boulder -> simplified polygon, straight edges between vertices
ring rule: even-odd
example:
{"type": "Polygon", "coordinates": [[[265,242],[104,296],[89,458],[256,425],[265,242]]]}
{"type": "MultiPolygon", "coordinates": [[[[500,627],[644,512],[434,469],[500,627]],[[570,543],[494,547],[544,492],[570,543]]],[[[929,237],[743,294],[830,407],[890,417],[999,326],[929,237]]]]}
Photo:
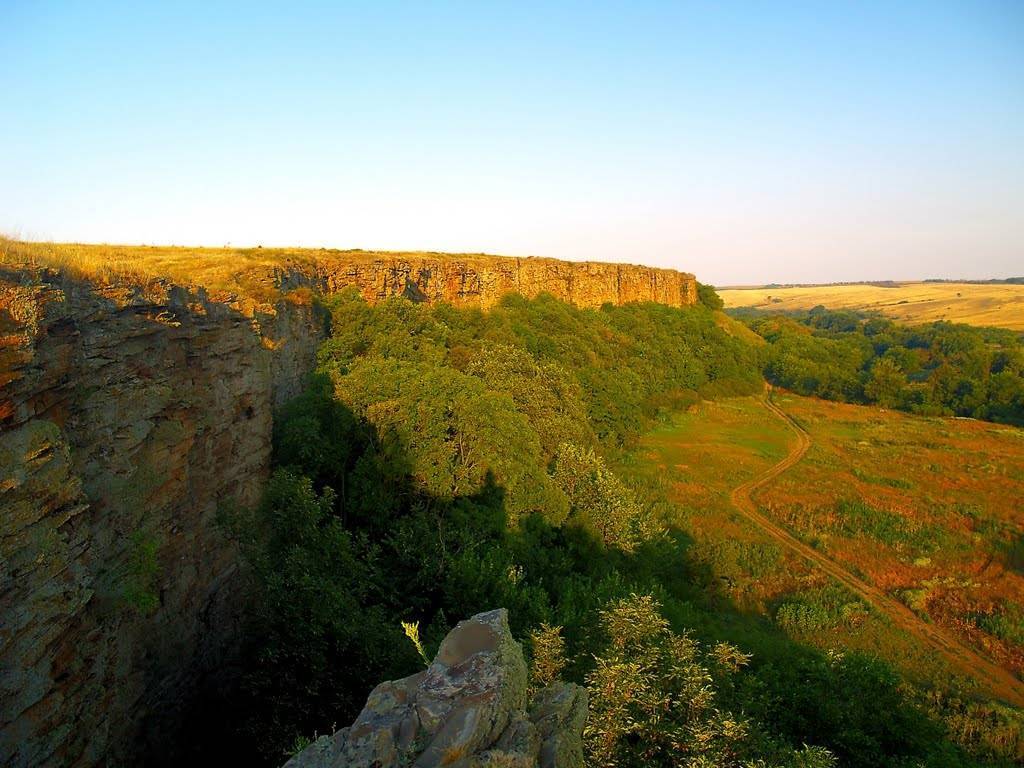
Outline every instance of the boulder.
{"type": "Polygon", "coordinates": [[[324,736],[293,757],[284,768],[388,768],[392,766],[482,768],[489,766],[508,768],[583,768],[582,733],[587,714],[586,691],[576,685],[558,682],[539,692],[530,703],[527,699],[527,670],[520,645],[511,637],[505,608],[479,614],[458,624],[444,639],[433,662],[426,670],[406,678],[377,685],[353,725],[330,736],[324,736]]]}

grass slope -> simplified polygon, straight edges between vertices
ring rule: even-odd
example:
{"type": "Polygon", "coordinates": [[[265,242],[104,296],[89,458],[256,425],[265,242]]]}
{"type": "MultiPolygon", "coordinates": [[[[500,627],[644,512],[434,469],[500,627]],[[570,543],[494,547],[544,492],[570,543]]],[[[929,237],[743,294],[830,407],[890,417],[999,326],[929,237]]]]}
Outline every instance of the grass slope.
{"type": "MultiPolygon", "coordinates": [[[[810,432],[814,443],[806,458],[754,495],[763,513],[930,620],[939,623],[1019,676],[1024,666],[1024,533],[1021,526],[1024,492],[1024,432],[975,421],[916,417],[875,409],[782,394],[778,402],[810,432]]],[[[942,687],[954,676],[945,663],[825,575],[779,547],[735,512],[728,500],[729,491],[781,459],[793,437],[782,422],[771,416],[753,397],[701,403],[645,436],[629,471],[639,479],[666,484],[679,525],[694,538],[694,558],[705,564],[708,590],[724,590],[739,607],[771,618],[796,640],[827,650],[865,650],[895,663],[910,679],[942,687]]],[[[954,681],[963,690],[974,689],[970,680],[954,681]]]]}

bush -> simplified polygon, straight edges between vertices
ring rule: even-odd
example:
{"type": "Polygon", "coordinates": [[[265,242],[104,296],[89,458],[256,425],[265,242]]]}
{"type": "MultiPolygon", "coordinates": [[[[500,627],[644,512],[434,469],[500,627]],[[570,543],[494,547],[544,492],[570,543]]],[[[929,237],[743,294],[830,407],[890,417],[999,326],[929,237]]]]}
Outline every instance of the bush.
{"type": "Polygon", "coordinates": [[[703,283],[697,282],[697,291],[699,303],[712,310],[721,310],[724,306],[724,302],[712,286],[703,283]]]}

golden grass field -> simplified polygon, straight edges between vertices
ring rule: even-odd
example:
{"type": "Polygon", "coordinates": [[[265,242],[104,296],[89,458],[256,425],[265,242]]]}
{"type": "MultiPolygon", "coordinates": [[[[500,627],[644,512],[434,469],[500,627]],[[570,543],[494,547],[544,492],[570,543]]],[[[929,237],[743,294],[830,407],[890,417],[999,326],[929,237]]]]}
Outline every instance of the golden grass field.
{"type": "Polygon", "coordinates": [[[861,284],[802,287],[725,289],[718,291],[727,308],[751,307],[776,311],[803,310],[822,305],[829,309],[849,309],[863,311],[876,311],[894,319],[908,323],[922,323],[943,320],[981,326],[994,326],[1024,331],[1024,285],[1002,284],[943,283],[909,282],[887,287],[861,284]]]}
{"type": "Polygon", "coordinates": [[[1019,676],[1024,676],[1024,533],[1024,431],[971,419],[923,418],[867,407],[782,395],[776,401],[810,433],[813,445],[805,458],[754,496],[764,512],[801,538],[929,620],[947,628],[1019,676]]]}

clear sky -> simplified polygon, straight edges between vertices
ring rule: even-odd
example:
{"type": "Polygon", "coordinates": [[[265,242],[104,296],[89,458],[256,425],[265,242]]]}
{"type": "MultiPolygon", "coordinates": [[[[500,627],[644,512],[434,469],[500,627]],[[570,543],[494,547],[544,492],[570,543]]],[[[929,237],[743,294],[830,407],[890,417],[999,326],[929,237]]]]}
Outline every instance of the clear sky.
{"type": "Polygon", "coordinates": [[[324,2],[0,2],[0,230],[28,238],[133,243],[294,245],[487,252],[644,263],[683,268],[715,284],[896,278],[1024,275],[1024,1],[660,3],[324,2]]]}

